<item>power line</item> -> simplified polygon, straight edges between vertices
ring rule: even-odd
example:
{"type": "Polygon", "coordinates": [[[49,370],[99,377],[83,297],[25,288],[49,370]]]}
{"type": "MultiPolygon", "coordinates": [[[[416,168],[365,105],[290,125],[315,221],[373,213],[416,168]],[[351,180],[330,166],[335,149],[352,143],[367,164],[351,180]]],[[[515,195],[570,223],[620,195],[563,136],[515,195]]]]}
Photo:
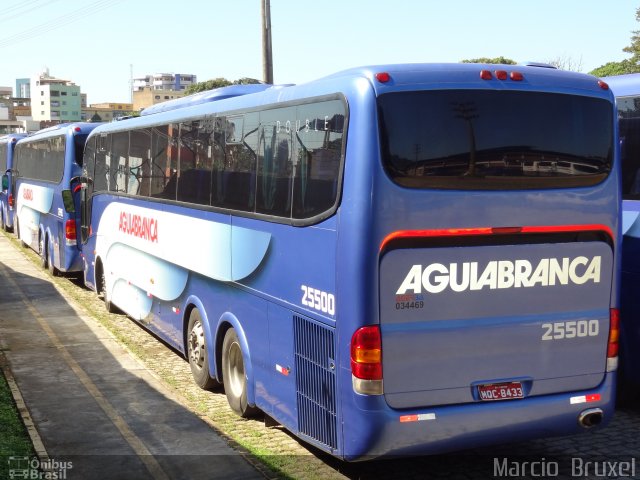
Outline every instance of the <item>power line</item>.
{"type": "Polygon", "coordinates": [[[124,0],[97,0],[97,1],[64,15],[60,16],[38,25],[13,35],[0,39],[0,48],[4,47],[26,40],[36,37],[74,22],[103,10],[123,1],[124,0]]]}
{"type": "Polygon", "coordinates": [[[6,22],[11,19],[21,17],[30,12],[37,9],[40,9],[52,3],[59,1],[60,0],[48,0],[43,4],[39,4],[40,0],[29,0],[17,6],[7,9],[2,10],[0,17],[0,22],[6,22]],[[12,12],[16,12],[11,15],[5,15],[12,12]],[[30,8],[25,8],[30,6],[30,8]]]}

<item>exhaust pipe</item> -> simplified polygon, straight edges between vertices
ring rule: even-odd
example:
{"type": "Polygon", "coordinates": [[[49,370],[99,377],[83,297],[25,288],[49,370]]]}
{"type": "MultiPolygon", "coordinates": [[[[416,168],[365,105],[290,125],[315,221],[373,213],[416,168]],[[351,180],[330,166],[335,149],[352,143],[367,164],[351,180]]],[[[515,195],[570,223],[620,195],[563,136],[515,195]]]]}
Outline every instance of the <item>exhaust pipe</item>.
{"type": "Polygon", "coordinates": [[[583,428],[588,429],[598,425],[602,422],[603,418],[603,410],[599,408],[591,408],[581,412],[578,418],[578,422],[583,428]]]}

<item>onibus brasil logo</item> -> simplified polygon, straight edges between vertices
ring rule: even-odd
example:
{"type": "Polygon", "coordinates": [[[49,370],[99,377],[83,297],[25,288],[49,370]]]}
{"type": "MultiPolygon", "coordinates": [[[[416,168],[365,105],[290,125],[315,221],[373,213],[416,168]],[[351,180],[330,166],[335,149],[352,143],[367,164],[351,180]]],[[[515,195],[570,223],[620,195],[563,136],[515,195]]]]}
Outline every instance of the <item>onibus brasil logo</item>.
{"type": "Polygon", "coordinates": [[[68,471],[72,469],[73,465],[71,461],[60,461],[53,459],[47,459],[41,460],[36,457],[14,456],[8,457],[9,475],[10,480],[18,479],[33,480],[64,480],[68,479],[68,471]]]}

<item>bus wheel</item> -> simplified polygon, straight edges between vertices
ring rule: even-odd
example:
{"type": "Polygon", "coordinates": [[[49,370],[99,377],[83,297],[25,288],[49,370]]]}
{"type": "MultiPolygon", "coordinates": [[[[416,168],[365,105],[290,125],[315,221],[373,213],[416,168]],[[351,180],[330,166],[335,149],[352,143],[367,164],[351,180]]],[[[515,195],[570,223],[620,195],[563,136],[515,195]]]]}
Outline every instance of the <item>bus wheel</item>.
{"type": "Polygon", "coordinates": [[[208,355],[206,341],[201,316],[198,310],[194,308],[190,314],[187,332],[187,356],[194,381],[202,389],[209,390],[219,386],[219,382],[211,377],[209,370],[208,355]]]}
{"type": "Polygon", "coordinates": [[[39,248],[40,262],[43,269],[48,269],[48,255],[46,243],[46,239],[44,234],[41,234],[39,240],[39,248]]]}
{"type": "Polygon", "coordinates": [[[108,298],[106,284],[106,280],[104,272],[104,268],[101,263],[99,269],[100,274],[99,279],[100,277],[99,293],[102,295],[105,306],[108,313],[117,313],[117,308],[108,298]]]}
{"type": "Polygon", "coordinates": [[[242,417],[247,418],[253,416],[258,412],[257,408],[249,406],[247,402],[247,382],[245,374],[244,362],[241,347],[236,333],[233,328],[229,328],[224,337],[222,355],[223,380],[225,392],[228,402],[232,410],[242,417]]]}
{"type": "Polygon", "coordinates": [[[16,233],[18,238],[20,242],[20,245],[24,248],[28,247],[28,244],[23,240],[21,236],[21,232],[19,222],[17,218],[16,219],[15,223],[16,227],[16,233]]]}
{"type": "Polygon", "coordinates": [[[47,259],[48,266],[48,270],[51,274],[53,276],[58,276],[61,272],[55,267],[53,255],[53,250],[50,245],[48,241],[46,243],[47,247],[48,261],[47,259]]]}

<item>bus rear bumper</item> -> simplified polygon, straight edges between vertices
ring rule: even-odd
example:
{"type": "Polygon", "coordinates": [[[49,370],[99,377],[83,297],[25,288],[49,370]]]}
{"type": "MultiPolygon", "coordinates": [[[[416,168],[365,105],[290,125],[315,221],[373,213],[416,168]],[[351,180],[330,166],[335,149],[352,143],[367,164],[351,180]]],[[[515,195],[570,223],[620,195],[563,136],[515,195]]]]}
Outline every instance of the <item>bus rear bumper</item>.
{"type": "MultiPolygon", "coordinates": [[[[536,438],[575,434],[586,431],[588,426],[581,425],[579,419],[585,411],[602,411],[601,421],[594,424],[592,428],[600,428],[611,420],[615,407],[615,373],[606,373],[604,381],[597,387],[586,391],[572,392],[513,400],[474,403],[422,409],[396,410],[388,407],[383,396],[376,397],[356,395],[351,406],[360,411],[351,413],[357,422],[345,422],[344,431],[343,459],[350,461],[360,461],[382,456],[393,456],[435,454],[472,449],[492,445],[518,442],[536,438]]],[[[523,447],[519,454],[527,454],[523,447]]],[[[477,453],[468,451],[461,454],[472,454],[477,453]]],[[[349,418],[350,413],[346,411],[345,418],[349,418]]],[[[589,418],[596,420],[597,415],[589,418]]]]}

